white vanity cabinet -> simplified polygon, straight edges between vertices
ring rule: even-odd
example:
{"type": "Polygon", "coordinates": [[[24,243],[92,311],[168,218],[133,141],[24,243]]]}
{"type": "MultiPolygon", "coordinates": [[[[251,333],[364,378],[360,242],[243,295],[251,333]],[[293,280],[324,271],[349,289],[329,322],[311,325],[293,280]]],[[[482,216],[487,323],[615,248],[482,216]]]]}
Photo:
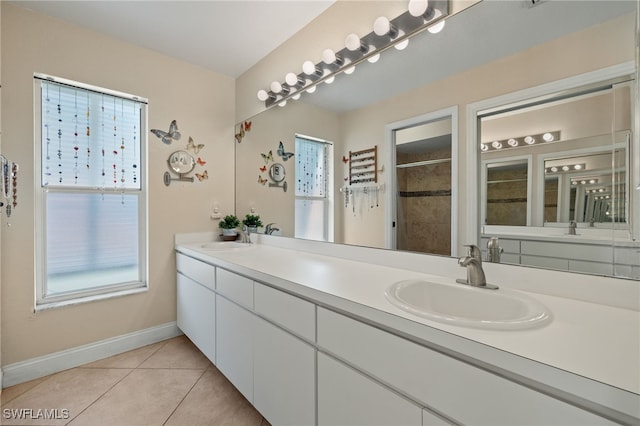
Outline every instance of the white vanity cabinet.
{"type": "MultiPolygon", "coordinates": [[[[318,346],[365,373],[421,404],[457,423],[466,424],[515,425],[522,424],[561,425],[596,425],[613,424],[608,420],[457,359],[326,309],[318,307],[318,346]]],[[[324,386],[330,389],[345,385],[342,378],[324,386]]],[[[324,411],[329,412],[335,408],[327,407],[324,411]]],[[[338,405],[335,409],[349,409],[338,405]]],[[[319,408],[319,419],[324,412],[319,408]]]]}
{"type": "Polygon", "coordinates": [[[351,368],[322,353],[318,353],[318,425],[341,425],[345,426],[354,425],[411,425],[418,426],[422,425],[422,408],[375,382],[351,368]]]}
{"type": "Polygon", "coordinates": [[[315,424],[315,348],[287,332],[259,317],[255,317],[254,376],[254,397],[253,404],[272,425],[283,425],[302,426],[315,424]]]}
{"type": "Polygon", "coordinates": [[[215,363],[215,267],[193,259],[184,255],[178,254],[176,259],[177,263],[177,324],[180,329],[203,353],[211,361],[215,363]]]}
{"type": "Polygon", "coordinates": [[[245,309],[217,294],[216,299],[216,366],[245,397],[248,401],[253,402],[253,315],[245,309]]]}

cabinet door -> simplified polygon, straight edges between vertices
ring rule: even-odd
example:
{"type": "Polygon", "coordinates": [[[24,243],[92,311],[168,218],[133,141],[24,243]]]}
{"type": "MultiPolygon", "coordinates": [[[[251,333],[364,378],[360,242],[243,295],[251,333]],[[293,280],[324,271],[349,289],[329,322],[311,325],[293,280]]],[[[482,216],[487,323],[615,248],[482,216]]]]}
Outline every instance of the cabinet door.
{"type": "Polygon", "coordinates": [[[318,353],[318,425],[411,425],[422,425],[422,409],[349,367],[322,353],[318,353]]]}
{"type": "Polygon", "coordinates": [[[178,272],[177,277],[177,325],[183,332],[205,355],[211,361],[215,363],[215,295],[212,291],[178,272]]]}
{"type": "Polygon", "coordinates": [[[315,349],[292,335],[258,317],[254,317],[255,327],[254,380],[254,405],[271,424],[278,425],[289,425],[302,426],[315,424],[315,349]]]}
{"type": "Polygon", "coordinates": [[[253,314],[225,298],[217,295],[216,300],[216,366],[229,380],[249,401],[253,403],[253,314]]]}

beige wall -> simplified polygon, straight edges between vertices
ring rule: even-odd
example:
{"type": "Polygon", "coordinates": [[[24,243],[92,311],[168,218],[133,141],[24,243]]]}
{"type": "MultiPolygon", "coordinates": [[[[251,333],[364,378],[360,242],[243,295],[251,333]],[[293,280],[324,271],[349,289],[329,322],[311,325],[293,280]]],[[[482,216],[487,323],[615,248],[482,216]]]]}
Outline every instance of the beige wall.
{"type": "Polygon", "coordinates": [[[176,320],[174,234],[180,232],[193,232],[214,229],[218,226],[209,216],[214,203],[224,211],[234,208],[233,163],[234,83],[232,79],[138,47],[2,2],[2,72],[3,152],[20,163],[20,203],[11,221],[11,227],[2,231],[2,364],[6,365],[69,348],[170,322],[176,320]],[[177,121],[184,140],[169,147],[149,133],[148,147],[149,191],[149,291],[142,294],[34,313],[34,184],[34,166],[33,75],[35,71],[142,96],[149,98],[148,119],[149,128],[166,129],[173,118],[177,121]],[[185,148],[188,135],[206,146],[199,155],[207,161],[209,180],[195,183],[172,182],[171,187],[165,187],[162,180],[167,158],[172,151],[185,148]]]}

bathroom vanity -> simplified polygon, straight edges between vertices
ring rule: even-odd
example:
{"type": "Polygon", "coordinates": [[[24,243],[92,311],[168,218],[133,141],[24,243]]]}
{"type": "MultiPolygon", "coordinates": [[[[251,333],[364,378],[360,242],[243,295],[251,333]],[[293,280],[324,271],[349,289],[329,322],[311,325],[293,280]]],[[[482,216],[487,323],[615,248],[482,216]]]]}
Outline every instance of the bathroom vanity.
{"type": "MultiPolygon", "coordinates": [[[[466,274],[453,259],[255,235],[253,244],[207,242],[207,234],[176,235],[177,266],[178,326],[237,388],[272,424],[511,424],[637,424],[640,418],[639,339],[640,313],[634,307],[595,303],[598,283],[583,282],[582,301],[560,294],[573,286],[566,273],[566,289],[549,294],[509,289],[509,265],[487,265],[487,278],[508,291],[525,294],[543,304],[551,314],[550,320],[529,328],[499,329],[437,321],[405,312],[388,301],[384,294],[390,285],[403,280],[418,279],[447,283],[466,274]]],[[[531,269],[533,280],[554,272],[531,269]]]]}

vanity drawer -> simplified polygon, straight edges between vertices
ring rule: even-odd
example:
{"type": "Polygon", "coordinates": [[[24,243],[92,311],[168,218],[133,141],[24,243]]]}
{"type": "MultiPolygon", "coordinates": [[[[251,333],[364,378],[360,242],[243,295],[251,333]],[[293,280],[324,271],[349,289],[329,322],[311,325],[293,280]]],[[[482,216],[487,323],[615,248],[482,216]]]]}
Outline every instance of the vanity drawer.
{"type": "Polygon", "coordinates": [[[255,283],[255,312],[261,315],[286,329],[310,341],[315,341],[315,305],[309,302],[259,283],[255,283]]]}
{"type": "Polygon", "coordinates": [[[217,292],[238,303],[248,308],[253,309],[253,281],[250,279],[222,269],[218,268],[216,272],[216,288],[217,292]]]}
{"type": "Polygon", "coordinates": [[[607,420],[538,392],[443,354],[323,308],[318,308],[318,344],[320,348],[338,356],[358,369],[398,390],[427,407],[439,412],[462,424],[520,424],[525,421],[530,424],[611,424],[607,420]]]}
{"type": "Polygon", "coordinates": [[[176,258],[176,265],[177,271],[199,283],[211,289],[215,289],[215,267],[180,253],[177,253],[176,258]]]}

